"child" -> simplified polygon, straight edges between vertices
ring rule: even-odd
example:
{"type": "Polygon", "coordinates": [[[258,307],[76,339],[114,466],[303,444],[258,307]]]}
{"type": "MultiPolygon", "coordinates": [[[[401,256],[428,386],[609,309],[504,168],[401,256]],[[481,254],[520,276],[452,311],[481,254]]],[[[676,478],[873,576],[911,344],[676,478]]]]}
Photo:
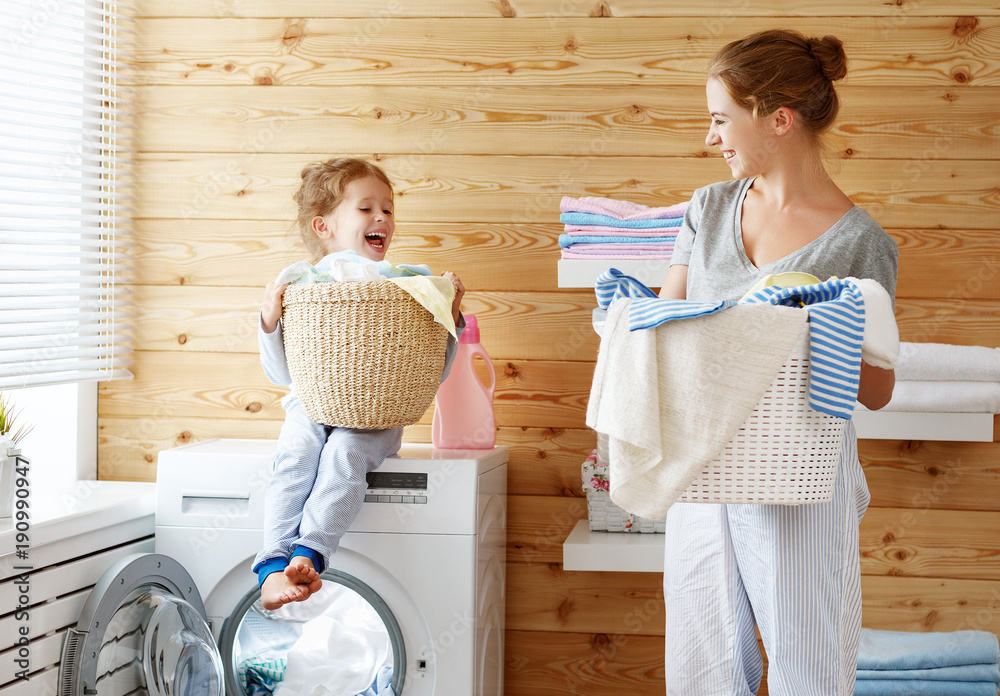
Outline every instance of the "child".
{"type": "MultiPolygon", "coordinates": [[[[367,485],[365,476],[401,447],[402,429],[364,430],[328,426],[311,421],[293,392],[282,400],[286,413],[275,457],[273,477],[266,491],[264,547],[254,560],[253,571],[258,574],[263,607],[273,610],[288,602],[304,600],[321,588],[320,574],[359,510],[367,485]]],[[[301,185],[294,198],[298,206],[297,226],[309,251],[318,256],[371,264],[381,263],[394,233],[393,196],[390,180],[380,168],[362,159],[340,158],[304,167],[301,185]]],[[[271,383],[286,385],[292,384],[285,358],[281,331],[282,299],[287,284],[268,283],[258,333],[262,364],[271,383]]],[[[453,282],[455,293],[452,312],[459,334],[465,325],[458,309],[465,290],[458,276],[447,271],[441,275],[453,282]]],[[[449,336],[443,379],[454,357],[458,342],[449,336]]]]}

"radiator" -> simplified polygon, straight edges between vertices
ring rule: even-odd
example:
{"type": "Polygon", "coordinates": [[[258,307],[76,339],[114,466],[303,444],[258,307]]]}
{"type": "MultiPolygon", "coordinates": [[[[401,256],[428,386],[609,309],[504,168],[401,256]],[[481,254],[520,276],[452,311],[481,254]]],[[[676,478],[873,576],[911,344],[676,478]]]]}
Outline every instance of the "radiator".
{"type": "Polygon", "coordinates": [[[141,517],[53,540],[31,547],[28,562],[32,570],[17,569],[26,561],[16,559],[12,549],[3,548],[0,558],[0,690],[0,696],[56,696],[60,657],[65,634],[68,628],[74,626],[94,584],[115,561],[129,554],[154,551],[154,515],[150,513],[141,517]],[[27,646],[18,644],[19,637],[27,631],[27,646]]]}

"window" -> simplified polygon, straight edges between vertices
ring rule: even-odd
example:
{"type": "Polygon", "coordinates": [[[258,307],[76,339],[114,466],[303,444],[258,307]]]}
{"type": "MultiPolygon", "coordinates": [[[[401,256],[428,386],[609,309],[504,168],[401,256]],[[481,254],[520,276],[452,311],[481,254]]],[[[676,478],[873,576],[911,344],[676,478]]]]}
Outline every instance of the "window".
{"type": "Polygon", "coordinates": [[[77,410],[84,411],[95,432],[79,434],[84,442],[96,439],[95,381],[129,378],[129,332],[127,308],[122,298],[123,252],[129,241],[132,188],[130,157],[132,146],[128,96],[123,87],[123,50],[131,34],[115,3],[90,0],[1,0],[0,5],[0,255],[0,391],[21,390],[10,394],[15,402],[26,402],[25,419],[40,425],[29,437],[36,442],[52,439],[38,419],[43,418],[65,439],[79,433],[77,410]],[[52,399],[60,400],[60,410],[52,407],[52,399]],[[73,405],[68,417],[64,405],[73,405]]]}
{"type": "Polygon", "coordinates": [[[120,299],[122,276],[120,252],[127,236],[131,179],[128,165],[129,125],[119,83],[119,20],[110,4],[88,0],[30,1],[2,2],[0,52],[0,95],[0,365],[0,389],[129,377],[127,331],[120,299]]]}

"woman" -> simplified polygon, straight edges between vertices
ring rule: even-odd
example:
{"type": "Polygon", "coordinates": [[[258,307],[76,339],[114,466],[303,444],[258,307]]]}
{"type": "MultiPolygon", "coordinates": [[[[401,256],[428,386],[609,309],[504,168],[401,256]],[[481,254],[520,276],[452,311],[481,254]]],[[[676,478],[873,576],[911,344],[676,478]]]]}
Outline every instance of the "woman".
{"type": "MultiPolygon", "coordinates": [[[[768,691],[771,696],[847,696],[853,694],[861,616],[858,526],[869,499],[852,425],[847,425],[834,498],[826,504],[797,506],[681,504],[670,507],[667,518],[664,588],[666,615],[666,674],[667,694],[743,696],[757,692],[763,668],[754,626],[758,626],[768,659],[768,691]]],[[[846,75],[846,54],[836,37],[807,38],[795,32],[775,30],[758,33],[727,45],[712,59],[706,89],[711,125],[705,143],[720,150],[735,179],[697,190],[689,205],[660,297],[699,300],[739,299],[765,275],[789,271],[808,272],[824,281],[831,276],[873,278],[894,295],[898,248],[885,232],[838,188],[823,167],[821,137],[832,125],[840,105],[833,83],[846,75]]],[[[871,410],[883,407],[891,396],[895,373],[862,363],[858,400],[871,410]]]]}

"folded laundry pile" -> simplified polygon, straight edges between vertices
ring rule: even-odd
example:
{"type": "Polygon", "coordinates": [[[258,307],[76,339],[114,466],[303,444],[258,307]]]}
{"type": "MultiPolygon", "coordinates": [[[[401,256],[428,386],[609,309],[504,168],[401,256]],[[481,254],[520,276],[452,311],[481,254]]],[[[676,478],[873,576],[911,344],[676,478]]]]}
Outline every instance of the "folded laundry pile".
{"type": "Polygon", "coordinates": [[[682,223],[687,202],[668,207],[651,207],[631,202],[598,197],[562,197],[560,221],[564,223],[564,233],[558,237],[563,259],[670,259],[677,231],[682,223]]]}
{"type": "Polygon", "coordinates": [[[896,370],[896,381],[891,402],[881,410],[890,411],[980,413],[1000,413],[1000,348],[954,345],[935,343],[919,343],[901,342],[899,360],[896,370]]]}
{"type": "Polygon", "coordinates": [[[861,629],[855,696],[996,696],[1000,690],[1000,648],[997,637],[993,633],[972,630],[937,633],[904,632],[861,629]]]}

